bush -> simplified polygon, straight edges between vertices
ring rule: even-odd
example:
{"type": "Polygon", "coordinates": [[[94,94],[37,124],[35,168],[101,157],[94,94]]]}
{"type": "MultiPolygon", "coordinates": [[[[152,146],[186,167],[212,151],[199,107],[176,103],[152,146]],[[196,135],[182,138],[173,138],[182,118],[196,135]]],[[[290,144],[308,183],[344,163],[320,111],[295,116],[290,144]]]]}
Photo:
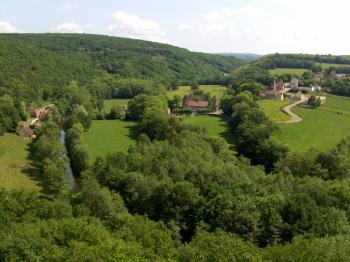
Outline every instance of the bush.
{"type": "Polygon", "coordinates": [[[207,114],[211,113],[211,108],[208,108],[204,109],[200,109],[196,111],[198,115],[199,114],[207,114]]]}

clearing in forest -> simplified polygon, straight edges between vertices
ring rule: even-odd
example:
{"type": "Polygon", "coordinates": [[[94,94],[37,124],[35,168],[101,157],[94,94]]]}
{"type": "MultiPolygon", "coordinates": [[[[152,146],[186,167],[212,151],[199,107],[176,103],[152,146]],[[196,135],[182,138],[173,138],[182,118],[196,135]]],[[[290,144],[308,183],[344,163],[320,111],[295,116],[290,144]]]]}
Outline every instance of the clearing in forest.
{"type": "Polygon", "coordinates": [[[36,190],[34,191],[40,190],[40,186],[39,186],[37,181],[29,175],[29,171],[31,167],[31,162],[29,159],[29,146],[31,139],[18,136],[14,134],[5,134],[4,136],[0,136],[0,187],[7,189],[15,189],[36,190]]]}
{"type": "Polygon", "coordinates": [[[182,116],[181,118],[184,123],[191,124],[203,128],[207,131],[209,135],[219,137],[226,139],[228,143],[232,144],[232,136],[230,133],[229,127],[227,121],[224,116],[210,115],[200,115],[196,116],[182,116]]]}
{"type": "Polygon", "coordinates": [[[82,140],[84,145],[88,151],[90,161],[93,162],[97,156],[103,156],[109,153],[119,151],[127,151],[129,147],[135,143],[134,136],[135,128],[136,123],[131,121],[115,120],[94,120],[91,127],[87,132],[83,134],[82,140]]]}
{"type": "Polygon", "coordinates": [[[311,70],[306,69],[302,69],[286,68],[274,68],[276,69],[272,69],[268,71],[273,75],[290,74],[299,76],[303,75],[303,73],[311,70]]]}
{"type": "MultiPolygon", "coordinates": [[[[199,85],[199,89],[204,91],[205,92],[209,92],[211,96],[216,96],[217,98],[221,98],[224,94],[227,88],[225,86],[219,85],[199,85]]],[[[182,97],[189,94],[191,90],[191,87],[189,86],[179,86],[177,90],[167,92],[167,96],[171,99],[173,96],[177,95],[181,97],[182,97]]]]}
{"type": "Polygon", "coordinates": [[[124,107],[122,106],[127,106],[128,102],[132,99],[108,99],[104,100],[104,107],[103,111],[107,113],[109,113],[112,107],[115,106],[119,106],[124,107]]]}

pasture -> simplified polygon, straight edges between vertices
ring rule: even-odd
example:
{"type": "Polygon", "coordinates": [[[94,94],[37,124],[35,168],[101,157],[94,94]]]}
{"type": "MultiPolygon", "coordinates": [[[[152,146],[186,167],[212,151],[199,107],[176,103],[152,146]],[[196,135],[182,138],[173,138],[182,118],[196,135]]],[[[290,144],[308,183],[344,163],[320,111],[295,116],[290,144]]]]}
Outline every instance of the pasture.
{"type": "Polygon", "coordinates": [[[109,113],[112,107],[115,106],[122,106],[120,107],[126,106],[131,99],[108,99],[104,100],[104,107],[103,111],[107,113],[109,113]]]}
{"type": "Polygon", "coordinates": [[[308,69],[301,69],[285,68],[274,68],[276,69],[271,69],[269,70],[270,74],[275,75],[287,74],[291,74],[294,75],[299,76],[303,75],[304,72],[309,71],[308,69]]]}
{"type": "Polygon", "coordinates": [[[259,106],[262,108],[265,113],[270,119],[270,120],[274,122],[281,121],[286,121],[290,119],[290,117],[281,110],[284,106],[285,106],[292,102],[288,100],[280,101],[282,100],[276,100],[264,99],[258,101],[259,106]]]}
{"type": "Polygon", "coordinates": [[[127,151],[130,146],[134,144],[134,131],[133,127],[137,124],[135,122],[119,120],[94,120],[91,127],[88,131],[84,133],[82,137],[82,141],[88,152],[90,161],[93,162],[97,156],[103,156],[108,153],[119,151],[127,151]]]}
{"type": "Polygon", "coordinates": [[[30,167],[29,152],[29,144],[31,140],[27,138],[20,137],[14,134],[5,134],[4,136],[0,136],[0,187],[7,189],[18,189],[33,190],[37,191],[40,190],[40,186],[38,184],[34,179],[29,176],[25,170],[30,167]]]}
{"type": "MultiPolygon", "coordinates": [[[[199,89],[204,91],[205,92],[209,92],[211,96],[216,96],[217,98],[221,98],[224,94],[227,88],[225,86],[217,85],[199,85],[199,89]]],[[[182,97],[189,94],[191,90],[191,87],[189,86],[179,86],[177,90],[167,92],[167,96],[170,100],[171,99],[176,95],[182,97]]]]}
{"type": "Polygon", "coordinates": [[[339,67],[350,66],[350,64],[334,64],[326,63],[322,63],[321,65],[323,69],[326,69],[330,67],[339,67]]]}
{"type": "Polygon", "coordinates": [[[281,139],[292,148],[290,149],[300,152],[305,152],[311,147],[321,150],[328,150],[332,149],[344,138],[350,135],[350,99],[348,98],[336,96],[330,96],[324,104],[318,108],[314,109],[310,108],[297,107],[293,108],[293,112],[297,114],[303,118],[303,121],[293,124],[279,124],[281,131],[281,139]]]}
{"type": "Polygon", "coordinates": [[[184,123],[191,124],[205,129],[209,135],[219,137],[221,137],[227,140],[227,142],[231,143],[232,145],[232,137],[230,134],[229,128],[227,122],[227,121],[223,116],[211,115],[200,115],[196,116],[182,116],[181,119],[184,123]]]}

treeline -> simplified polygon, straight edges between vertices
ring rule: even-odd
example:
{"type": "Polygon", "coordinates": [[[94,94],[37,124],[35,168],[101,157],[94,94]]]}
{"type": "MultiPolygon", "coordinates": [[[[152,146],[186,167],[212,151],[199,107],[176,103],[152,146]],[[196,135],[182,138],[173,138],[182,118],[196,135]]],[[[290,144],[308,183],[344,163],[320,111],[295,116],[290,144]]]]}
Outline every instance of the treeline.
{"type": "Polygon", "coordinates": [[[257,165],[263,165],[268,172],[274,169],[274,164],[283,157],[288,152],[288,148],[284,144],[280,142],[278,135],[278,127],[272,123],[261,109],[249,91],[245,91],[233,96],[228,95],[221,100],[221,106],[225,115],[229,116],[230,120],[229,124],[233,135],[237,152],[245,157],[250,159],[252,164],[257,165]]]}
{"type": "Polygon", "coordinates": [[[105,86],[120,79],[152,79],[162,83],[169,87],[172,81],[178,80],[182,83],[195,80],[208,80],[221,78],[224,73],[230,73],[246,62],[237,58],[208,54],[191,52],[187,50],[167,45],[138,40],[105,36],[81,34],[0,34],[0,56],[3,58],[0,63],[0,95],[8,94],[28,102],[39,100],[52,100],[62,87],[67,85],[74,79],[79,85],[91,86],[95,93],[107,97],[130,97],[136,94],[125,87],[124,83],[116,83],[116,89],[110,90],[105,90],[105,86]],[[96,83],[101,83],[102,90],[98,90],[96,83]]]}
{"type": "Polygon", "coordinates": [[[34,160],[38,165],[39,170],[39,177],[38,179],[41,183],[44,193],[49,194],[47,195],[57,196],[63,193],[63,191],[67,188],[65,177],[66,179],[66,160],[67,162],[66,149],[60,141],[61,134],[60,129],[55,122],[47,122],[41,126],[33,143],[32,148],[32,152],[34,160]]]}
{"type": "Polygon", "coordinates": [[[309,69],[315,72],[321,72],[322,68],[321,64],[324,63],[337,64],[341,64],[350,65],[350,56],[343,56],[321,55],[299,54],[280,54],[276,53],[276,54],[265,56],[258,60],[261,65],[267,69],[280,68],[300,68],[309,69]]]}
{"type": "MultiPolygon", "coordinates": [[[[2,135],[6,132],[14,132],[17,130],[18,124],[21,119],[20,110],[19,112],[18,108],[22,108],[23,110],[23,105],[21,105],[21,107],[16,106],[12,97],[8,95],[3,95],[5,96],[0,96],[0,135],[2,135]]],[[[21,117],[25,118],[26,117],[24,113],[25,109],[21,117]]]]}

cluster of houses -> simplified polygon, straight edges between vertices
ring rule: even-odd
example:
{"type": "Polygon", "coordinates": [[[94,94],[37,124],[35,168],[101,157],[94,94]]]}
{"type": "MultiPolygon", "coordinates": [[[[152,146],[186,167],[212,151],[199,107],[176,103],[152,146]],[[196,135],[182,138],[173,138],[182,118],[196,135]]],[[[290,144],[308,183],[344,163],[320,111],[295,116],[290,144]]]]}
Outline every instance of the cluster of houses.
{"type": "Polygon", "coordinates": [[[50,107],[46,106],[47,107],[39,108],[34,108],[31,112],[31,116],[33,119],[31,123],[23,121],[20,125],[19,135],[24,137],[28,137],[30,138],[35,137],[34,130],[40,127],[42,123],[52,118],[52,111],[50,107]]]}
{"type": "Polygon", "coordinates": [[[300,100],[302,96],[302,90],[309,91],[319,91],[322,89],[320,85],[314,84],[309,87],[305,87],[299,86],[299,81],[296,77],[292,77],[290,83],[285,83],[282,81],[273,81],[270,86],[266,86],[261,95],[262,96],[269,99],[283,100],[288,97],[288,98],[300,100]],[[297,88],[298,92],[289,92],[292,90],[296,90],[297,88]]]}
{"type": "Polygon", "coordinates": [[[333,78],[336,80],[341,80],[349,76],[348,74],[342,73],[337,73],[333,75],[333,78]]]}

